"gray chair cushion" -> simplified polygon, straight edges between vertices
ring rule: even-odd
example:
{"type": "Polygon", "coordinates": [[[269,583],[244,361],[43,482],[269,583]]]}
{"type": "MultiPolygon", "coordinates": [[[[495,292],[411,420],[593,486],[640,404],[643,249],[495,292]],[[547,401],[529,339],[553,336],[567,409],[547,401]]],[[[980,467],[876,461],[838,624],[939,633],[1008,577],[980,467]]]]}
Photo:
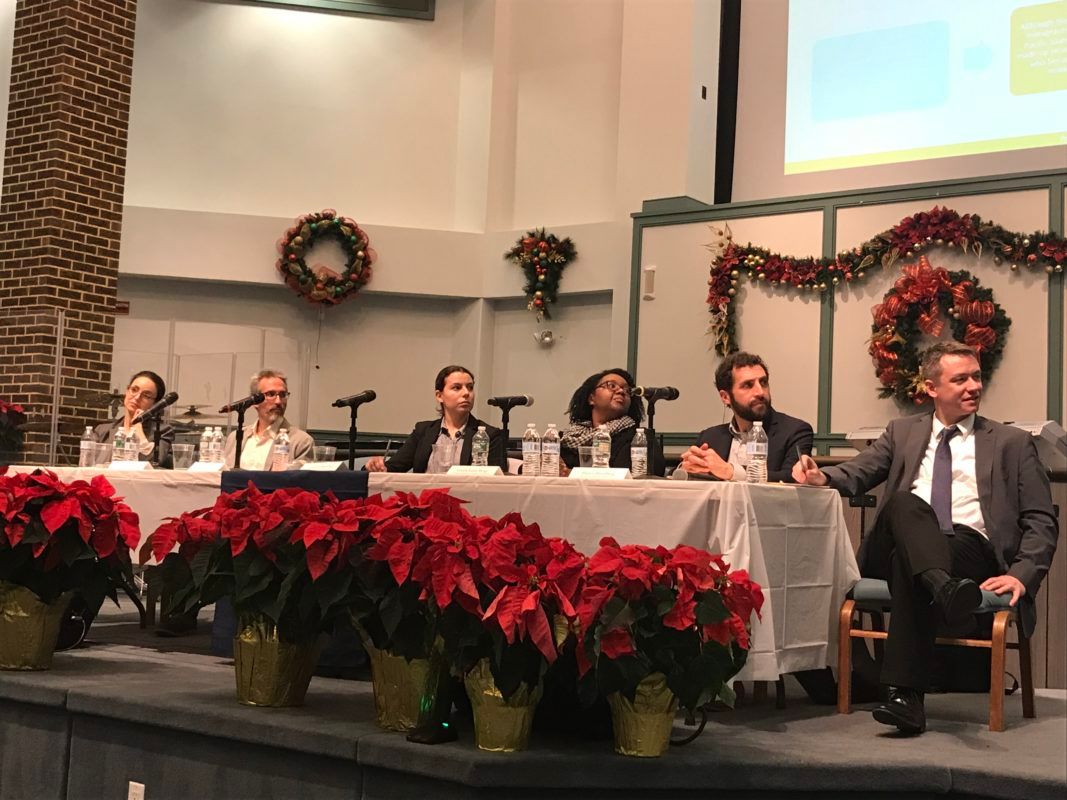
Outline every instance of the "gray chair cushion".
{"type": "MultiPolygon", "coordinates": [[[[887,582],[879,579],[861,578],[853,587],[849,595],[862,609],[887,610],[891,602],[891,595],[887,582]]],[[[983,590],[981,604],[975,613],[982,614],[1011,609],[1009,604],[1011,597],[1010,592],[1000,596],[992,592],[983,590]]]]}

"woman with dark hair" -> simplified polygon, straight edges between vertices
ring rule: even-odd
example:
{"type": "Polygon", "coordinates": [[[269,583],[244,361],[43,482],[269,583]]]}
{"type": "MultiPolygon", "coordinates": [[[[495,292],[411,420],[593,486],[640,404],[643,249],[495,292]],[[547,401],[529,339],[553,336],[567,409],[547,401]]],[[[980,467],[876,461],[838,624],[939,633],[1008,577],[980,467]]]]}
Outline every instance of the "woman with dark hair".
{"type": "Polygon", "coordinates": [[[380,456],[371,457],[365,468],[369,471],[436,473],[447,472],[448,467],[455,464],[470,465],[472,461],[472,439],[479,426],[484,426],[490,439],[488,462],[489,466],[500,466],[506,470],[505,447],[501,430],[483,423],[470,413],[475,399],[474,378],[470,370],[458,365],[449,365],[440,370],[435,380],[435,395],[438,405],[438,418],[417,423],[412,432],[397,452],[387,460],[380,456]]]}
{"type": "MultiPolygon", "coordinates": [[[[145,369],[133,375],[126,389],[123,404],[123,414],[114,420],[97,425],[92,432],[95,442],[111,443],[120,427],[127,436],[133,435],[137,443],[139,460],[150,460],[153,454],[157,421],[152,419],[132,424],[133,418],[140,412],[149,408],[166,394],[166,388],[163,379],[154,372],[145,369]]],[[[171,446],[174,440],[174,430],[169,424],[163,423],[160,429],[160,450],[158,462],[159,467],[172,468],[171,446]]]]}
{"type": "MultiPolygon", "coordinates": [[[[630,469],[631,463],[631,444],[637,429],[644,418],[643,400],[633,394],[634,379],[625,369],[611,369],[595,373],[585,380],[572,396],[567,411],[571,424],[561,434],[561,459],[570,470],[579,464],[578,447],[592,446],[593,436],[600,425],[605,425],[611,436],[611,448],[610,467],[630,469]]],[[[648,445],[648,474],[658,474],[663,458],[656,442],[650,441],[648,445]]]]}

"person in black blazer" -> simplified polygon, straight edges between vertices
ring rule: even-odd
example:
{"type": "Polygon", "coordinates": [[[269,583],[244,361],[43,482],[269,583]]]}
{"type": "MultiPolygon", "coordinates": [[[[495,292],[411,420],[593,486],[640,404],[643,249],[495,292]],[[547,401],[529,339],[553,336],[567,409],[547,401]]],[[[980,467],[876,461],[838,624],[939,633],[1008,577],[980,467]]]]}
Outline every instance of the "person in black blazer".
{"type": "Polygon", "coordinates": [[[793,482],[792,467],[799,459],[798,453],[810,455],[813,443],[813,429],[807,422],[774,410],[771,404],[768,368],[758,355],[740,352],[726,357],[716,370],[715,381],[722,403],[734,413],[730,422],[708,428],[701,432],[698,442],[682,455],[681,465],[687,472],[707,474],[723,480],[745,480],[743,447],[740,437],[750,430],[754,421],[761,421],[768,438],[768,482],[793,482]]]}
{"type": "MultiPolygon", "coordinates": [[[[606,424],[611,435],[611,447],[610,466],[614,468],[631,468],[631,444],[638,427],[644,418],[643,400],[633,394],[634,379],[625,369],[610,369],[590,375],[573,394],[567,410],[571,425],[562,432],[560,456],[567,471],[579,465],[578,446],[591,446],[594,432],[599,425],[606,424]]],[[[648,475],[661,475],[663,467],[663,454],[657,443],[650,441],[648,445],[648,475]]]]}
{"type": "Polygon", "coordinates": [[[451,464],[470,465],[472,461],[472,440],[479,426],[484,426],[490,439],[488,465],[499,466],[506,471],[506,454],[502,431],[479,420],[471,412],[475,398],[474,378],[470,370],[458,365],[449,365],[440,370],[435,380],[435,396],[438,403],[439,418],[418,423],[398,451],[387,460],[380,456],[371,457],[365,468],[369,471],[412,472],[418,473],[445,472],[451,464]],[[451,445],[452,458],[435,455],[434,444],[447,448],[451,445]]]}

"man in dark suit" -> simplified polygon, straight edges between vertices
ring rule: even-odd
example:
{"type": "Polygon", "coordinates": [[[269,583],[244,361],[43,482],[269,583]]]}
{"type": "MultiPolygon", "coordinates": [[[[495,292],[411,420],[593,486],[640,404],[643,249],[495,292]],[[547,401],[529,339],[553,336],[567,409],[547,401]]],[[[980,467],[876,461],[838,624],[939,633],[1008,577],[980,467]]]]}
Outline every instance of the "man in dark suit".
{"type": "Polygon", "coordinates": [[[892,594],[891,615],[881,679],[889,688],[889,700],[873,710],[875,720],[911,734],[922,733],[926,725],[923,694],[928,685],[937,626],[974,625],[973,613],[981,601],[981,589],[1011,596],[1010,604],[1020,604],[1020,621],[1025,631],[1032,632],[1035,622],[1033,598],[1053,559],[1058,531],[1047,477],[1029,433],[977,416],[982,388],[981,369],[975,349],[953,342],[935,345],[924,354],[921,371],[934,413],[893,420],[877,443],[842,465],[821,470],[806,456],[792,470],[797,482],[818,486],[829,485],[847,495],[860,494],[885,482],[887,499],[858,552],[862,575],[888,580],[892,594]]]}
{"type": "Polygon", "coordinates": [[[681,465],[687,472],[711,475],[722,480],[746,481],[744,443],[742,439],[756,421],[761,421],[768,438],[768,481],[792,481],[791,471],[800,454],[810,454],[813,441],[813,430],[808,423],[772,409],[768,368],[759,356],[739,351],[725,358],[716,369],[715,383],[722,401],[733,413],[732,421],[703,430],[697,443],[682,455],[681,465]]]}

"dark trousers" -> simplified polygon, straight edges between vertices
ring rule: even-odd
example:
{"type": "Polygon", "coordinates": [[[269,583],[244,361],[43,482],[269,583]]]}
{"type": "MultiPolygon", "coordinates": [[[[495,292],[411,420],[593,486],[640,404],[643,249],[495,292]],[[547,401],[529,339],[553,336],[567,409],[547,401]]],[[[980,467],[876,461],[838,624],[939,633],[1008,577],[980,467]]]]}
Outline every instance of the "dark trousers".
{"type": "Polygon", "coordinates": [[[957,525],[952,535],[941,532],[935,513],[929,504],[909,492],[899,492],[888,499],[865,543],[861,571],[865,577],[878,578],[888,581],[892,597],[889,627],[881,676],[882,683],[921,690],[928,688],[940,613],[932,604],[932,597],[917,578],[927,569],[941,569],[956,578],[969,578],[979,583],[1000,572],[991,546],[985,538],[969,527],[957,525]]]}

